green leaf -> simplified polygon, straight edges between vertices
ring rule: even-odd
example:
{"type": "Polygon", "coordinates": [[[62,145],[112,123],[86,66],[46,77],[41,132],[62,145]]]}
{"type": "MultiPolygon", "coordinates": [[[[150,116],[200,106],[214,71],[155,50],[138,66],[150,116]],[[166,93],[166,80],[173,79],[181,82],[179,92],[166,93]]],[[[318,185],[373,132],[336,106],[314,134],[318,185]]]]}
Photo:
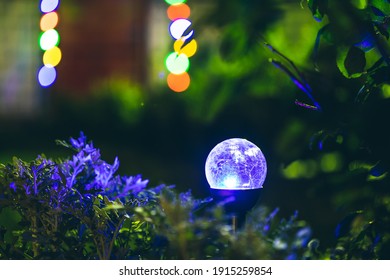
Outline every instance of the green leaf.
{"type": "Polygon", "coordinates": [[[389,83],[390,81],[390,67],[388,66],[385,66],[378,68],[371,76],[374,85],[380,85],[384,83],[389,83]]]}
{"type": "Polygon", "coordinates": [[[7,229],[14,229],[21,220],[21,217],[19,213],[11,208],[8,207],[3,209],[0,212],[0,226],[4,226],[7,229]]]}
{"type": "Polygon", "coordinates": [[[123,204],[119,204],[119,203],[114,202],[103,208],[104,211],[119,210],[124,209],[124,208],[123,204]]]}
{"type": "Polygon", "coordinates": [[[363,211],[359,210],[351,213],[342,219],[342,220],[337,226],[335,230],[335,234],[337,238],[339,238],[346,235],[350,233],[353,222],[358,216],[363,214],[363,211]]]}
{"type": "Polygon", "coordinates": [[[390,5],[389,1],[379,0],[370,0],[369,3],[370,6],[374,7],[384,14],[385,16],[389,16],[390,14],[390,5]]]}
{"type": "Polygon", "coordinates": [[[344,76],[348,78],[356,78],[360,76],[365,73],[366,60],[364,51],[356,47],[352,46],[353,47],[340,47],[338,50],[337,65],[339,69],[344,76]]]}
{"type": "Polygon", "coordinates": [[[328,8],[328,0],[307,0],[309,9],[310,9],[312,13],[314,18],[318,21],[321,21],[327,12],[328,8]]]}
{"type": "Polygon", "coordinates": [[[8,208],[3,208],[0,212],[0,230],[2,226],[4,228],[5,228],[6,232],[4,236],[4,241],[8,243],[12,243],[13,237],[14,239],[13,231],[18,228],[18,225],[22,218],[19,213],[11,208],[7,207],[8,208]]]}

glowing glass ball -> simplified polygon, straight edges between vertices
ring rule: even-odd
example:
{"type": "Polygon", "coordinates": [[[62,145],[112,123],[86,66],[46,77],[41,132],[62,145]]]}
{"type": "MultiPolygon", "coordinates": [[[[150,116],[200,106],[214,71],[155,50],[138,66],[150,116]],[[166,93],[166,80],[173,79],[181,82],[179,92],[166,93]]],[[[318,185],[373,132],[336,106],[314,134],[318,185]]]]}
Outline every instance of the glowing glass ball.
{"type": "Polygon", "coordinates": [[[233,138],[224,141],[216,145],[209,154],[206,161],[205,168],[206,177],[209,184],[212,189],[227,190],[250,190],[262,188],[266,177],[267,169],[266,160],[261,150],[256,145],[245,139],[237,138],[233,138]]]}

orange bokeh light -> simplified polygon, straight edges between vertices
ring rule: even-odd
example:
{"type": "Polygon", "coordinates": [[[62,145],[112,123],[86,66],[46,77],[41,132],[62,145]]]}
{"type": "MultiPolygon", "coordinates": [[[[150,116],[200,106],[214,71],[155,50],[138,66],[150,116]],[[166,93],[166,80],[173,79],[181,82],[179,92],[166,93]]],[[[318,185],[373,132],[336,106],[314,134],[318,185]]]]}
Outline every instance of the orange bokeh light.
{"type": "Polygon", "coordinates": [[[183,3],[180,4],[172,5],[168,7],[167,12],[168,18],[173,21],[180,18],[185,19],[189,18],[190,14],[190,9],[188,5],[183,3]]]}
{"type": "Polygon", "coordinates": [[[189,87],[190,83],[190,77],[188,73],[186,72],[183,73],[178,75],[176,74],[170,73],[167,78],[167,83],[170,89],[176,92],[182,92],[186,90],[189,87]]]}
{"type": "Polygon", "coordinates": [[[58,22],[58,16],[56,12],[50,12],[52,13],[48,13],[43,16],[42,17],[40,23],[40,27],[42,31],[46,31],[52,29],[53,29],[57,26],[58,22]]]}

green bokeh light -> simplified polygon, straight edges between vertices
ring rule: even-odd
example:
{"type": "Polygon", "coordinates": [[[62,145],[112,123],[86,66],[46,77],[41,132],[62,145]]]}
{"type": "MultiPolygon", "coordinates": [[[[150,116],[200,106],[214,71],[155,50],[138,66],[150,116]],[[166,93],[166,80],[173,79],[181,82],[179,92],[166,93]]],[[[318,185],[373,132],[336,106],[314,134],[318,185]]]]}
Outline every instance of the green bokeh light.
{"type": "Polygon", "coordinates": [[[383,97],[387,99],[388,98],[390,98],[390,85],[388,84],[383,84],[382,87],[382,93],[383,97]]]}
{"type": "Polygon", "coordinates": [[[185,0],[165,0],[165,2],[171,5],[174,5],[184,3],[187,1],[185,0]]]}
{"type": "Polygon", "coordinates": [[[56,46],[58,46],[60,39],[60,37],[58,33],[55,29],[51,29],[42,33],[41,37],[40,35],[39,44],[41,49],[45,51],[50,49],[56,46]]]}
{"type": "Polygon", "coordinates": [[[326,173],[329,173],[338,171],[342,168],[343,164],[343,159],[340,154],[335,152],[336,153],[329,153],[325,154],[321,157],[320,164],[321,170],[326,173]]]}
{"type": "Polygon", "coordinates": [[[317,164],[315,160],[296,160],[289,164],[286,168],[282,169],[282,174],[285,178],[290,179],[296,179],[305,178],[307,179],[312,178],[317,174],[318,168],[317,164]]]}
{"type": "Polygon", "coordinates": [[[166,61],[166,66],[169,71],[174,74],[181,74],[187,71],[190,65],[190,63],[188,57],[184,54],[179,54],[175,52],[172,53],[167,56],[166,61]]]}
{"type": "Polygon", "coordinates": [[[362,10],[366,8],[368,4],[367,1],[368,0],[351,0],[352,5],[356,7],[357,9],[361,9],[362,10]]]}

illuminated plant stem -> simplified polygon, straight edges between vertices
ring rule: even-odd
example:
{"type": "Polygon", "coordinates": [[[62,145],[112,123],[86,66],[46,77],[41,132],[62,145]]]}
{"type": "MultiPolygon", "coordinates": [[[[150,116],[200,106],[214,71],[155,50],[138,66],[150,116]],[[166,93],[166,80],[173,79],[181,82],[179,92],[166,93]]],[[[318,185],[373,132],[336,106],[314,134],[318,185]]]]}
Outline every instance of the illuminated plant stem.
{"type": "Polygon", "coordinates": [[[115,230],[109,243],[108,244],[105,238],[104,234],[102,234],[96,233],[99,235],[98,237],[94,236],[93,239],[97,249],[97,252],[99,259],[104,260],[108,260],[111,258],[112,250],[114,246],[116,239],[120,229],[121,229],[123,223],[127,216],[123,216],[116,226],[115,230]]]}
{"type": "Polygon", "coordinates": [[[38,236],[37,225],[37,221],[36,212],[32,213],[31,214],[31,223],[32,241],[33,239],[32,244],[33,254],[34,258],[37,258],[39,254],[39,243],[37,240],[38,236]]]}
{"type": "Polygon", "coordinates": [[[109,260],[110,258],[114,244],[115,242],[120,229],[121,228],[123,223],[126,218],[126,216],[123,216],[119,222],[116,227],[112,238],[110,242],[109,248],[107,253],[109,254],[107,256],[109,260]]]}

